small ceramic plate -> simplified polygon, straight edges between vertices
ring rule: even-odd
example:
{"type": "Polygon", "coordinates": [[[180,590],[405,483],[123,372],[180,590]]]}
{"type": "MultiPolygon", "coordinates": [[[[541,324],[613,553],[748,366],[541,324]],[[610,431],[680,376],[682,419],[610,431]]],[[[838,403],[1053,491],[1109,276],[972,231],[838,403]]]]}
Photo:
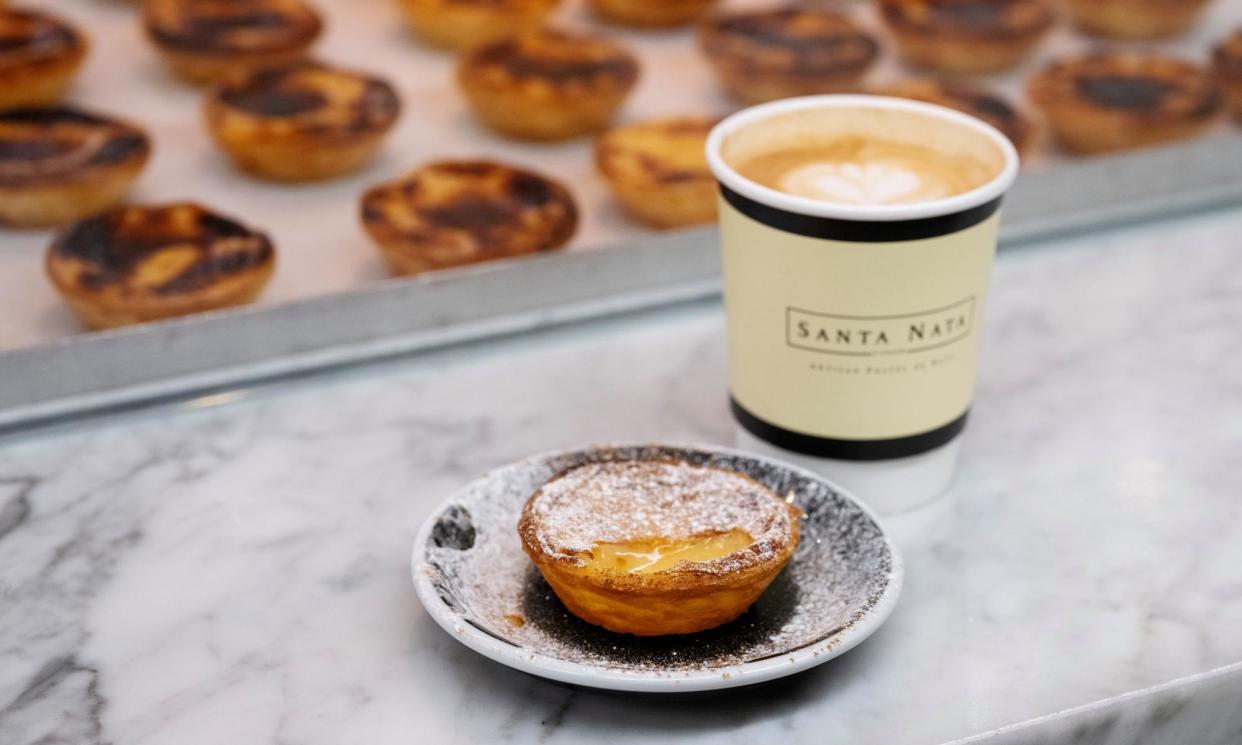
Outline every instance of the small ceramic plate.
{"type": "Polygon", "coordinates": [[[726,449],[645,445],[595,448],[536,456],[499,469],[461,489],[436,510],[421,528],[413,548],[412,569],[418,596],[436,622],[466,646],[498,662],[535,675],[582,686],[641,692],[686,692],[736,687],[783,677],[826,662],[859,644],[884,622],[896,604],[903,578],[901,558],[871,512],[838,488],[801,468],[726,449]],[[663,637],[638,637],[613,633],[579,620],[564,608],[523,552],[516,528],[522,506],[539,485],[567,468],[594,460],[631,459],[677,459],[744,472],[795,503],[805,512],[800,543],[791,563],[747,612],[731,623],[699,634],[663,637]]]}

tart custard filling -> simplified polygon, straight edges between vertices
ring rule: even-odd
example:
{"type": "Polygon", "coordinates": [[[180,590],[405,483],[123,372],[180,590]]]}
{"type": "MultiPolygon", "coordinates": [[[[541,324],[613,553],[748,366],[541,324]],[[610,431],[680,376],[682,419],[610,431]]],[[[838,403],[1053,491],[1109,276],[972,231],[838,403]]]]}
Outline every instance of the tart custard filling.
{"type": "Polygon", "coordinates": [[[743,530],[735,529],[725,532],[678,539],[663,537],[651,538],[612,543],[596,543],[585,561],[596,568],[617,572],[638,573],[656,573],[670,569],[682,562],[708,562],[723,558],[745,548],[754,542],[753,538],[743,530]]]}

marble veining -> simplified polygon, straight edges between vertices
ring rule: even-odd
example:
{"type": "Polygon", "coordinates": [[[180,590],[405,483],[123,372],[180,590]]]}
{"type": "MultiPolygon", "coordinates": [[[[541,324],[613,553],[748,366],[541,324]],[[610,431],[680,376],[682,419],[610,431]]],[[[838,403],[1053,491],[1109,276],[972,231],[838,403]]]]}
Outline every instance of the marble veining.
{"type": "Polygon", "coordinates": [[[895,614],[871,640],[828,665],[770,685],[700,697],[657,700],[565,688],[501,667],[463,648],[426,617],[414,597],[406,566],[419,522],[443,497],[484,471],[534,452],[606,441],[728,442],[733,429],[726,410],[721,313],[714,303],[490,343],[261,390],[220,395],[186,405],[9,438],[0,445],[0,743],[249,744],[539,742],[850,743],[854,745],[935,745],[969,738],[995,743],[1238,743],[1242,682],[1234,672],[1056,718],[1047,716],[1242,661],[1242,458],[1242,254],[1240,209],[1011,250],[999,261],[988,316],[982,376],[960,476],[944,500],[887,522],[907,561],[906,588],[895,614]]]}

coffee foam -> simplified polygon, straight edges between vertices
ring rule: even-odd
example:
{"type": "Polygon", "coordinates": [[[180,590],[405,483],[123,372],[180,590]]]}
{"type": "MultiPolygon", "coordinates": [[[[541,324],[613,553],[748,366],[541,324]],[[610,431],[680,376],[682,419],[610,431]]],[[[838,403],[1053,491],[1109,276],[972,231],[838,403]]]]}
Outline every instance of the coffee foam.
{"type": "Polygon", "coordinates": [[[721,150],[726,161],[744,178],[790,195],[845,205],[899,205],[939,200],[971,191],[987,184],[1004,170],[1004,153],[986,137],[962,125],[917,112],[885,109],[825,109],[799,110],[773,117],[732,133],[721,150]]]}
{"type": "Polygon", "coordinates": [[[964,155],[951,156],[928,147],[853,136],[816,146],[780,149],[758,155],[738,165],[737,170],[749,179],[792,195],[830,202],[855,205],[907,204],[945,198],[980,187],[996,174],[976,158],[964,155]]]}

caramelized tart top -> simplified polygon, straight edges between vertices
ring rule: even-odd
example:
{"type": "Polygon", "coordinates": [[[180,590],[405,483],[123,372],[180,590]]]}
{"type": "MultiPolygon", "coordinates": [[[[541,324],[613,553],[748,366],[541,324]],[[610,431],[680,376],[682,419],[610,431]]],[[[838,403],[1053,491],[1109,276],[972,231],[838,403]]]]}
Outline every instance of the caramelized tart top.
{"type": "Polygon", "coordinates": [[[732,61],[750,68],[790,74],[812,74],[862,70],[870,66],[878,55],[879,47],[873,37],[843,14],[825,10],[784,8],[780,9],[727,13],[709,17],[702,22],[699,33],[701,46],[714,59],[732,61]]]}
{"type": "Polygon", "coordinates": [[[551,86],[556,89],[569,91],[598,87],[629,89],[637,81],[639,70],[637,59],[620,45],[601,37],[545,28],[482,45],[467,52],[462,58],[461,73],[499,86],[533,84],[551,86]]]}
{"type": "Polygon", "coordinates": [[[94,169],[130,163],[145,163],[151,151],[150,141],[142,130],[130,124],[71,108],[58,107],[24,109],[0,113],[0,186],[23,186],[68,181],[82,177],[94,169]]]}
{"type": "Polygon", "coordinates": [[[317,38],[322,30],[322,20],[310,6],[300,0],[146,0],[144,7],[144,25],[148,34],[159,46],[172,51],[203,54],[257,53],[292,50],[307,46],[317,38]]]}
{"type": "Polygon", "coordinates": [[[922,31],[986,36],[991,38],[1009,36],[1025,36],[1045,31],[1053,25],[1055,17],[1047,0],[881,0],[881,10],[886,21],[895,26],[922,31]]]}
{"type": "Polygon", "coordinates": [[[312,60],[257,70],[219,82],[209,94],[210,100],[229,110],[255,119],[268,125],[324,134],[364,133],[388,129],[395,122],[400,110],[400,103],[394,88],[383,80],[362,73],[330,67],[312,60]]]}
{"type": "Polygon", "coordinates": [[[405,177],[370,189],[362,199],[362,220],[374,232],[416,248],[463,259],[516,254],[555,249],[568,241],[577,227],[578,212],[569,191],[559,183],[535,173],[492,161],[440,161],[424,166],[405,177]]]}
{"type": "Polygon", "coordinates": [[[54,16],[32,11],[0,8],[0,71],[63,59],[68,56],[85,53],[86,39],[71,26],[54,16]]]}
{"type": "Polygon", "coordinates": [[[60,286],[87,293],[113,289],[129,296],[169,298],[199,291],[222,279],[264,267],[274,262],[274,248],[267,236],[190,202],[155,206],[125,206],[79,222],[57,237],[49,252],[49,269],[60,286]]]}
{"type": "Polygon", "coordinates": [[[1205,118],[1215,113],[1220,104],[1220,96],[1212,77],[1195,65],[1173,58],[1133,54],[1119,53],[1094,55],[1056,62],[1032,79],[1028,89],[1032,100],[1043,105],[1067,102],[1144,117],[1179,118],[1205,118]]]}

